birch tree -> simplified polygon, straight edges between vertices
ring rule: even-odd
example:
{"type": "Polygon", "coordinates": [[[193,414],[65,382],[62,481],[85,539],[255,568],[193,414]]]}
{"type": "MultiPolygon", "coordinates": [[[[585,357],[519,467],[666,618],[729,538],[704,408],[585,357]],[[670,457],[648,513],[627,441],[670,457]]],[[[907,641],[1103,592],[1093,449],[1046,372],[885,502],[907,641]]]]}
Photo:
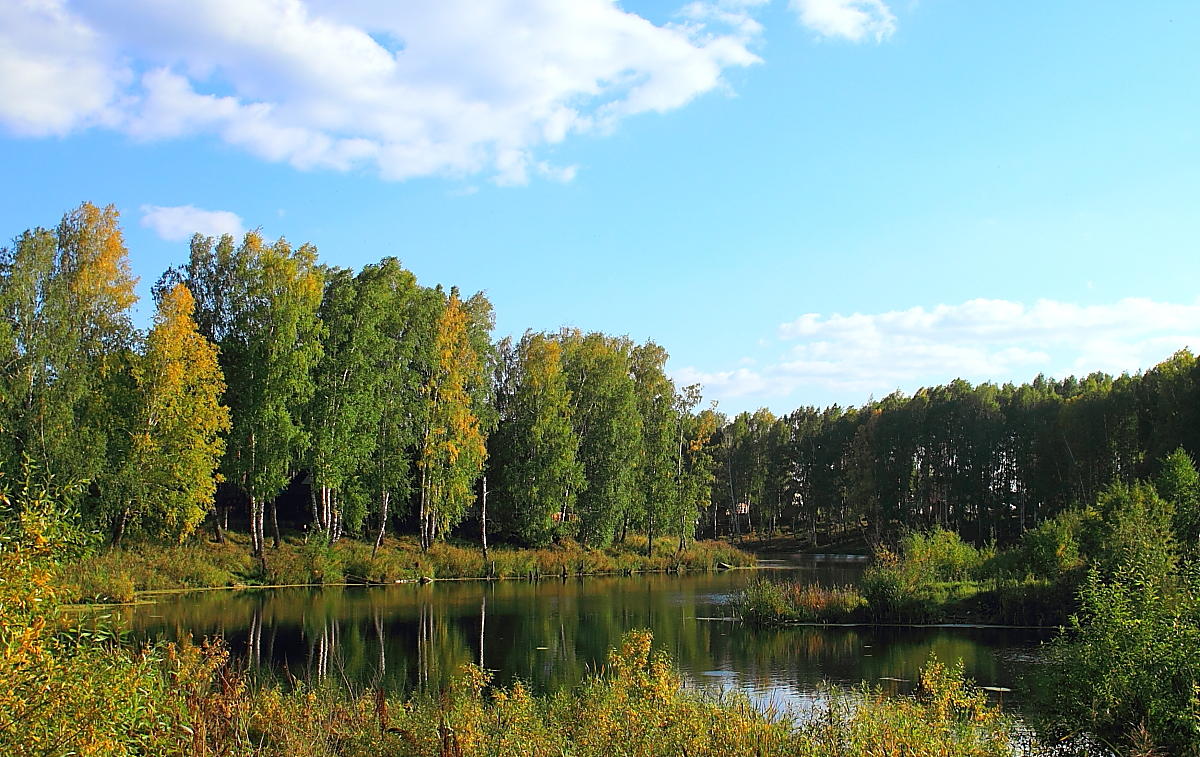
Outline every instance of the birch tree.
{"type": "Polygon", "coordinates": [[[179,543],[194,531],[210,508],[218,479],[217,470],[224,451],[223,433],[229,429],[229,412],[220,402],[225,388],[215,346],[200,334],[192,317],[195,302],[184,285],[178,284],[160,299],[154,323],[146,339],[144,354],[136,360],[133,373],[136,397],[130,422],[130,451],[116,478],[115,488],[123,494],[125,503],[118,515],[114,539],[118,546],[128,526],[133,525],[145,533],[179,543]]]}
{"type": "Polygon", "coordinates": [[[453,289],[437,318],[428,378],[422,389],[424,424],[418,446],[417,464],[420,480],[418,521],[421,547],[425,549],[462,519],[475,498],[474,488],[486,459],[485,435],[475,399],[479,384],[487,379],[486,364],[471,336],[469,312],[453,289]]]}

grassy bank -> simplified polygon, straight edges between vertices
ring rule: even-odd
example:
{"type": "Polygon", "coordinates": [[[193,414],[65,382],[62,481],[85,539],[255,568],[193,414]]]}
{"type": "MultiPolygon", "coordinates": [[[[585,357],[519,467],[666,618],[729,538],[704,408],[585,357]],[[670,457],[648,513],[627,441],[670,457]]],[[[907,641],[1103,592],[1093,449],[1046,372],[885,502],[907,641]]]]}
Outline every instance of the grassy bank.
{"type": "Polygon", "coordinates": [[[743,620],[763,626],[802,622],[927,624],[932,623],[966,623],[1053,626],[1063,625],[1077,604],[1076,593],[1083,573],[1076,562],[1055,563],[1051,570],[1043,569],[1032,553],[1040,534],[1035,532],[1022,544],[1009,552],[974,548],[949,531],[913,532],[902,538],[896,550],[879,549],[857,586],[827,587],[762,579],[752,583],[737,599],[737,609],[743,620]]]}
{"type": "Polygon", "coordinates": [[[61,577],[64,598],[71,602],[131,602],[139,592],[233,586],[354,583],[386,583],[423,578],[448,579],[549,577],[601,574],[711,570],[721,565],[752,566],[754,557],[722,541],[697,541],[677,555],[677,542],[670,539],[656,540],[654,554],[647,557],[645,537],[631,536],[624,544],[601,550],[584,548],[571,541],[545,549],[526,550],[503,547],[490,549],[487,562],[478,547],[439,542],[423,553],[413,537],[390,538],[373,557],[371,545],[348,539],[332,545],[289,537],[278,549],[268,548],[261,564],[251,556],[246,537],[231,533],[226,544],[199,542],[178,546],[150,544],[99,552],[70,567],[61,577]]]}
{"type": "Polygon", "coordinates": [[[987,757],[1011,754],[1012,724],[960,672],[932,660],[924,670],[917,697],[890,697],[869,688],[849,692],[833,689],[815,717],[797,723],[787,714],[761,711],[739,696],[718,696],[685,687],[667,657],[652,653],[649,632],[629,633],[604,668],[576,688],[551,695],[535,695],[520,683],[508,688],[490,688],[486,671],[465,665],[445,690],[399,699],[379,690],[351,693],[333,688],[250,687],[231,666],[222,646],[168,645],[133,655],[119,649],[53,650],[54,667],[37,678],[38,694],[54,697],[35,706],[25,705],[21,680],[11,697],[0,694],[11,728],[0,729],[0,753],[19,757],[48,754],[278,755],[292,757],[363,757],[386,754],[438,757],[533,755],[581,757],[786,754],[801,757],[852,757],[887,754],[938,757],[987,757]]]}
{"type": "MultiPolygon", "coordinates": [[[[652,653],[649,632],[629,633],[602,668],[577,687],[549,695],[534,695],[525,686],[491,687],[486,671],[465,665],[447,687],[402,698],[381,690],[309,687],[295,680],[289,685],[251,686],[219,640],[199,647],[187,642],[130,649],[104,630],[74,625],[73,614],[59,613],[65,565],[78,565],[48,507],[12,514],[1,494],[0,529],[0,681],[0,754],[21,757],[53,755],[139,755],[349,757],[390,754],[419,757],[556,756],[786,754],[807,757],[849,757],[901,753],[919,757],[987,757],[1011,754],[1012,725],[960,672],[932,660],[923,673],[918,697],[887,697],[877,690],[831,691],[814,718],[795,723],[787,714],[760,711],[743,698],[719,696],[687,687],[665,655],[652,653]]],[[[228,547],[219,550],[229,562],[212,569],[237,570],[240,558],[228,547]]]]}

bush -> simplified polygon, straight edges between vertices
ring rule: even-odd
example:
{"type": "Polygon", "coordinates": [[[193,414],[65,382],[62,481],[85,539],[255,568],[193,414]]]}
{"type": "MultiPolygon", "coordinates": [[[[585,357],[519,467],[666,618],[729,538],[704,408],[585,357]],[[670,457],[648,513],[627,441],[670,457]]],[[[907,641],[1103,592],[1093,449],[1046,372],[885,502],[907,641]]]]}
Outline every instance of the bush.
{"type": "Polygon", "coordinates": [[[977,549],[963,541],[957,533],[946,529],[936,528],[927,532],[915,531],[906,534],[900,541],[900,565],[907,572],[914,573],[913,578],[929,582],[938,581],[960,581],[974,578],[984,561],[977,549]]]}
{"type": "Polygon", "coordinates": [[[1024,533],[1014,553],[1016,557],[1014,567],[1025,574],[1044,579],[1056,579],[1081,566],[1083,562],[1081,543],[1081,535],[1089,518],[1088,514],[1078,510],[1067,510],[1024,533]]]}
{"type": "Polygon", "coordinates": [[[1176,593],[1164,591],[1156,563],[1148,566],[1133,562],[1124,564],[1117,579],[1106,581],[1094,570],[1081,591],[1082,608],[1065,634],[1048,645],[1045,666],[1039,666],[1026,683],[1036,716],[1050,733],[1090,732],[1144,755],[1156,748],[1170,754],[1199,754],[1200,750],[1200,595],[1192,582],[1176,593]]]}
{"type": "Polygon", "coordinates": [[[915,588],[903,580],[903,574],[891,566],[870,566],[859,581],[859,589],[869,606],[872,615],[877,618],[884,617],[895,617],[902,614],[901,610],[911,599],[915,588]]]}

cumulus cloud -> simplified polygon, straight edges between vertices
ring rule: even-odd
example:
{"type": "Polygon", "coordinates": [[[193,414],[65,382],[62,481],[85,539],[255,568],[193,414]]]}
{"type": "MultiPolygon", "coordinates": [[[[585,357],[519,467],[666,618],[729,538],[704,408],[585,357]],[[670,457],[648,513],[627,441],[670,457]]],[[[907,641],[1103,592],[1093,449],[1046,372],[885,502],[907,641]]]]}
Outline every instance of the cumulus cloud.
{"type": "Polygon", "coordinates": [[[161,238],[168,241],[180,241],[188,239],[194,234],[198,233],[209,236],[220,236],[226,234],[236,237],[243,235],[244,227],[242,219],[236,214],[230,211],[201,209],[191,205],[177,206],[165,206],[143,205],[141,209],[142,213],[141,225],[152,229],[161,238]]]}
{"type": "Polygon", "coordinates": [[[41,136],[103,126],[146,140],[200,136],[215,137],[267,160],[285,162],[302,169],[370,169],[395,181],[419,176],[488,174],[501,184],[521,184],[536,176],[569,182],[576,168],[551,164],[540,153],[574,134],[607,132],[627,116],[678,109],[700,95],[724,88],[726,71],[760,62],[753,49],[762,29],[750,14],[758,0],[717,0],[687,4],[670,23],[657,24],[623,9],[613,0],[412,0],[195,0],[181,4],[152,0],[15,0],[0,4],[0,122],[15,134],[41,136]]]}
{"type": "Polygon", "coordinates": [[[879,43],[892,35],[896,28],[896,18],[884,0],[790,0],[790,5],[803,25],[824,37],[837,37],[856,42],[869,38],[879,43]]]}
{"type": "Polygon", "coordinates": [[[129,81],[129,72],[117,64],[101,35],[55,0],[14,0],[0,4],[0,121],[16,134],[24,136],[61,135],[81,127],[110,123],[116,118],[113,105],[119,91],[129,81]]]}
{"type": "Polygon", "coordinates": [[[676,374],[684,381],[704,383],[710,395],[729,398],[797,398],[796,402],[822,404],[827,400],[805,399],[806,394],[859,405],[872,394],[878,397],[899,389],[907,392],[959,378],[975,381],[1027,381],[1040,372],[1055,376],[1082,375],[1097,371],[1117,374],[1147,368],[1185,346],[1200,348],[1200,301],[1186,305],[1130,297],[1111,304],[1083,305],[1042,299],[1031,305],[1005,300],[977,299],[954,305],[852,315],[808,313],[778,327],[775,359],[763,367],[704,372],[690,367],[676,374]]]}

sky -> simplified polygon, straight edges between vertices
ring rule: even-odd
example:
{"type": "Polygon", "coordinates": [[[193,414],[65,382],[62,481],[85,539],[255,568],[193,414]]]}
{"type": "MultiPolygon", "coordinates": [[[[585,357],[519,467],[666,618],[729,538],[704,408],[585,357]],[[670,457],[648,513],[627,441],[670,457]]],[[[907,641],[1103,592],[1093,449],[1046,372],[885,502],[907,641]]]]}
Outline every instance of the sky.
{"type": "Polygon", "coordinates": [[[608,0],[5,0],[0,7],[0,240],[56,221],[83,200],[119,208],[147,320],[150,287],[165,267],[184,261],[192,232],[240,234],[248,228],[318,246],[323,262],[354,268],[395,255],[425,283],[485,291],[496,309],[496,336],[571,326],[660,343],[678,384],[700,382],[724,412],[853,404],[956,379],[1002,381],[1147,369],[1182,348],[1200,349],[1200,8],[1193,0],[981,3],[964,0],[726,0],[615,2],[608,0]]]}

